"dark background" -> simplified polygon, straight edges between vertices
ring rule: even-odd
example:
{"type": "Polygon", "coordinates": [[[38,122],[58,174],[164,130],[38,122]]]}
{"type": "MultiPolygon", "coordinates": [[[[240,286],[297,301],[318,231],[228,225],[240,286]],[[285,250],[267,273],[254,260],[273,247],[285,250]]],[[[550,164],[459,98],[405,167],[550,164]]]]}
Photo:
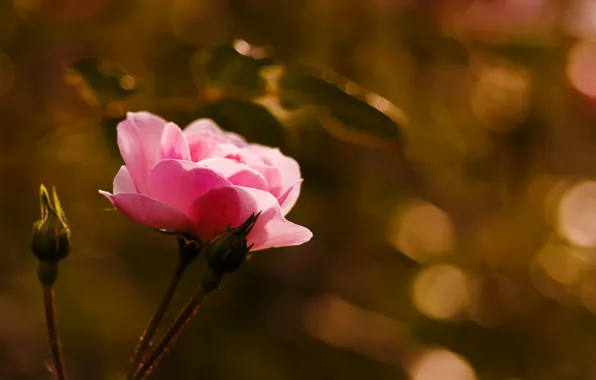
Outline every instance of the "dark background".
{"type": "MultiPolygon", "coordinates": [[[[0,369],[0,379],[49,379],[46,367],[49,357],[35,260],[29,252],[30,227],[39,214],[37,195],[40,182],[57,187],[74,234],[72,255],[61,265],[56,291],[59,327],[71,379],[123,379],[128,357],[161,296],[176,262],[175,240],[136,225],[108,208],[98,189],[108,190],[121,161],[115,141],[115,127],[126,111],[149,110],[183,126],[199,117],[212,117],[223,127],[244,134],[250,141],[277,146],[301,163],[304,179],[302,196],[288,218],[313,230],[314,239],[303,246],[259,252],[208,301],[152,376],[156,379],[396,379],[431,380],[596,379],[596,65],[596,2],[589,0],[549,1],[265,0],[5,0],[0,2],[0,369]]],[[[173,311],[182,306],[198,284],[200,269],[193,268],[175,299],[173,311]]]]}

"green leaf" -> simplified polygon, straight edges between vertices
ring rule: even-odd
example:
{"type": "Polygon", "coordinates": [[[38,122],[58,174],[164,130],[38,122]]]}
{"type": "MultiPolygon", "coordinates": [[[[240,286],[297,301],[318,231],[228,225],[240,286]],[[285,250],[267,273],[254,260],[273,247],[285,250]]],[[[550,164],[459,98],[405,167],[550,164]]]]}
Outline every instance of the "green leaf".
{"type": "Polygon", "coordinates": [[[251,90],[260,93],[264,92],[264,81],[259,75],[259,70],[265,66],[273,64],[273,60],[270,56],[266,48],[249,44],[242,40],[237,40],[230,44],[220,45],[216,47],[211,51],[205,53],[206,58],[203,64],[203,69],[208,79],[214,86],[226,88],[241,88],[251,90]]]}
{"type": "Polygon", "coordinates": [[[79,89],[81,96],[86,97],[90,94],[101,104],[106,104],[112,101],[124,100],[134,94],[138,89],[137,79],[132,76],[119,66],[96,58],[86,58],[75,62],[67,72],[65,80],[70,84],[76,85],[79,89]]]}
{"type": "Polygon", "coordinates": [[[209,118],[215,121],[219,126],[225,130],[237,133],[241,135],[248,141],[271,146],[282,147],[285,139],[285,131],[282,125],[268,110],[261,106],[252,102],[235,99],[223,99],[223,100],[207,105],[191,115],[190,119],[193,120],[199,118],[209,118]]]}
{"type": "Polygon", "coordinates": [[[318,116],[321,123],[330,133],[339,138],[358,144],[397,148],[401,144],[402,136],[399,128],[406,120],[404,113],[385,98],[361,87],[352,81],[331,70],[310,65],[286,67],[279,81],[279,90],[280,102],[285,106],[289,107],[311,105],[319,108],[318,116]]]}

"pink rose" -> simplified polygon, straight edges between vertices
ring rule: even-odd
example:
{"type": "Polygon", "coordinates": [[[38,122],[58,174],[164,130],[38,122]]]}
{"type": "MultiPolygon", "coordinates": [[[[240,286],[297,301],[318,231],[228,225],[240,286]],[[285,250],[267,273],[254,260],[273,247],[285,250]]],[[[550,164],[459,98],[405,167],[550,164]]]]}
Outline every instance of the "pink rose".
{"type": "Polygon", "coordinates": [[[227,226],[236,227],[243,223],[251,214],[261,212],[256,224],[248,236],[248,244],[254,244],[252,251],[275,247],[299,245],[311,239],[312,233],[306,228],[286,220],[284,216],[291,210],[298,198],[302,179],[298,163],[293,159],[284,155],[277,149],[248,143],[239,135],[223,131],[211,120],[201,119],[192,123],[183,131],[176,125],[148,112],[127,113],[127,118],[118,125],[118,145],[126,165],[121,167],[114,180],[113,194],[101,191],[112,203],[117,210],[135,222],[156,229],[187,233],[205,242],[224,231],[227,226]]]}

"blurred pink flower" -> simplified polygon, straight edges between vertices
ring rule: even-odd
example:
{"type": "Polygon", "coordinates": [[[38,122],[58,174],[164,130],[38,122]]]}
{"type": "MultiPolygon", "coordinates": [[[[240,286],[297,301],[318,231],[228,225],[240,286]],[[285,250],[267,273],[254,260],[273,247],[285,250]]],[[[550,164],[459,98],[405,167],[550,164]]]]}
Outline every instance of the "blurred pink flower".
{"type": "Polygon", "coordinates": [[[288,213],[298,199],[302,180],[298,163],[293,159],[284,155],[278,149],[248,143],[239,135],[223,131],[212,120],[200,119],[192,123],[182,131],[177,125],[147,112],[128,113],[127,118],[118,125],[118,145],[126,165],[121,167],[114,180],[113,194],[103,191],[99,191],[110,200],[116,209],[136,223],[156,229],[187,233],[204,241],[209,240],[225,230],[226,226],[236,227],[243,223],[252,213],[262,212],[256,224],[248,236],[248,244],[254,244],[252,251],[275,247],[298,245],[309,241],[313,234],[306,228],[286,220],[284,216],[288,213]]]}

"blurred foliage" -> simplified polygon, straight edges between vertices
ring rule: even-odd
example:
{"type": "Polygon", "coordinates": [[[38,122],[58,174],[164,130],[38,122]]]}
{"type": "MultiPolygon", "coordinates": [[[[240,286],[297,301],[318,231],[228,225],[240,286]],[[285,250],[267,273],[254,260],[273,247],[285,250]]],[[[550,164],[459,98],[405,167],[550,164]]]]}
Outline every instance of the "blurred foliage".
{"type": "MultiPolygon", "coordinates": [[[[148,231],[109,211],[97,189],[108,189],[121,162],[116,143],[116,126],[128,111],[149,110],[183,126],[203,116],[256,142],[276,146],[300,162],[305,180],[300,199],[288,218],[312,229],[315,237],[308,245],[259,253],[208,302],[152,376],[156,379],[410,379],[415,380],[596,379],[596,195],[596,9],[592,0],[340,1],[207,0],[143,1],[14,0],[0,3],[0,171],[2,175],[0,233],[4,243],[0,263],[0,379],[47,379],[47,350],[35,261],[28,252],[31,224],[37,216],[36,192],[40,182],[56,186],[74,232],[72,254],[62,265],[56,291],[59,328],[63,335],[64,354],[73,379],[118,379],[175,266],[175,243],[172,238],[148,231]]],[[[181,307],[197,285],[200,268],[192,269],[173,305],[181,307]]]]}

